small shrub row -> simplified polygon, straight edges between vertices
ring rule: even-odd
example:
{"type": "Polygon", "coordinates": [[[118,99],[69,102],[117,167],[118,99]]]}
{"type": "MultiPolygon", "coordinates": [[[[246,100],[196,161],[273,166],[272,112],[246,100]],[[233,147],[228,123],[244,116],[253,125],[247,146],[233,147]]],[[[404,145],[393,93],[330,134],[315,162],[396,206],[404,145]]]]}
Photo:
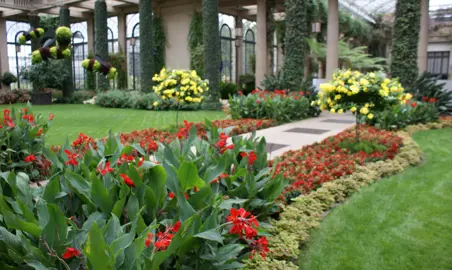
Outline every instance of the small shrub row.
{"type": "Polygon", "coordinates": [[[410,125],[430,123],[431,122],[437,122],[439,119],[439,113],[434,103],[420,102],[413,101],[406,104],[399,104],[392,107],[389,107],[382,111],[375,112],[375,117],[372,119],[366,118],[366,124],[373,125],[379,128],[389,130],[399,130],[404,128],[410,125]]]}
{"type": "Polygon", "coordinates": [[[4,91],[0,91],[0,104],[9,104],[22,103],[26,103],[30,101],[31,99],[31,91],[27,90],[22,90],[18,89],[20,90],[4,91]]]}
{"type": "Polygon", "coordinates": [[[59,103],[80,104],[84,104],[84,102],[91,99],[95,96],[96,96],[96,92],[95,91],[87,90],[78,90],[73,92],[72,96],[68,99],[64,99],[62,91],[58,90],[52,90],[52,99],[54,103],[59,103]]]}
{"type": "Polygon", "coordinates": [[[200,104],[186,104],[186,103],[178,105],[176,101],[171,99],[167,99],[163,100],[158,96],[154,93],[144,93],[137,91],[133,91],[129,92],[127,91],[113,90],[102,93],[99,93],[96,98],[96,105],[103,107],[116,108],[129,108],[133,109],[156,110],[174,110],[178,109],[183,110],[196,110],[200,109],[200,104]]]}
{"type": "Polygon", "coordinates": [[[229,98],[229,112],[233,119],[245,118],[264,119],[272,119],[278,122],[288,122],[307,118],[318,115],[318,110],[311,107],[311,99],[314,93],[308,92],[287,92],[283,90],[279,90],[271,92],[267,91],[256,90],[248,95],[240,95],[229,98]]]}

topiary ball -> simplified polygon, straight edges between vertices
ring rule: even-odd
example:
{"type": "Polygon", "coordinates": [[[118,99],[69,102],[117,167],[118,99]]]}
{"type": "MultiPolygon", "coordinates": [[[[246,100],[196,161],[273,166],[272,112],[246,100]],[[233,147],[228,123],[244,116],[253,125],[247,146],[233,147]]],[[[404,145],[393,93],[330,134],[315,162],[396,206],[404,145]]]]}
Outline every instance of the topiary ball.
{"type": "Polygon", "coordinates": [[[55,46],[53,47],[51,47],[50,50],[51,56],[53,59],[57,59],[57,47],[55,46]]]}
{"type": "Polygon", "coordinates": [[[56,31],[56,37],[58,44],[58,46],[62,47],[62,49],[66,49],[69,45],[71,42],[72,36],[72,32],[70,29],[70,28],[63,26],[59,27],[58,27],[56,31]]]}
{"type": "Polygon", "coordinates": [[[109,73],[108,71],[107,77],[109,80],[113,80],[116,79],[116,78],[118,74],[117,69],[113,67],[111,69],[110,67],[109,73]]]}
{"type": "Polygon", "coordinates": [[[71,58],[71,50],[67,48],[68,49],[63,50],[62,53],[63,57],[67,59],[67,58],[71,58]]]}
{"type": "Polygon", "coordinates": [[[93,67],[93,71],[98,72],[101,70],[101,66],[102,67],[100,62],[96,60],[94,63],[93,67]]]}
{"type": "Polygon", "coordinates": [[[84,69],[88,69],[90,61],[90,59],[86,59],[82,61],[81,65],[84,69]]]}
{"type": "Polygon", "coordinates": [[[19,36],[19,42],[21,45],[25,45],[27,41],[27,40],[26,36],[22,34],[22,35],[19,36]]]}
{"type": "Polygon", "coordinates": [[[32,58],[31,56],[32,64],[38,64],[43,62],[41,54],[39,50],[36,50],[32,52],[32,58]]]}

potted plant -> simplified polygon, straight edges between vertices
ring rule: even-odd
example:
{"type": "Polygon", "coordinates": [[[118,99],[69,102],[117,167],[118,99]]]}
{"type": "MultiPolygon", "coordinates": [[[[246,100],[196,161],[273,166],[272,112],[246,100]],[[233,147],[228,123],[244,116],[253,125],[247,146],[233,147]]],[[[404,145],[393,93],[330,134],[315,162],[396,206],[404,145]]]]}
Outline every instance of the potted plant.
{"type": "Polygon", "coordinates": [[[62,89],[64,82],[69,76],[68,70],[64,67],[64,63],[62,61],[54,60],[44,61],[44,62],[27,67],[23,68],[21,72],[23,78],[32,82],[33,86],[33,90],[31,94],[32,105],[44,105],[52,103],[52,89],[62,89]]]}
{"type": "Polygon", "coordinates": [[[10,72],[5,72],[1,78],[1,83],[6,86],[7,89],[9,89],[10,85],[13,83],[17,82],[17,77],[13,74],[10,72]]]}

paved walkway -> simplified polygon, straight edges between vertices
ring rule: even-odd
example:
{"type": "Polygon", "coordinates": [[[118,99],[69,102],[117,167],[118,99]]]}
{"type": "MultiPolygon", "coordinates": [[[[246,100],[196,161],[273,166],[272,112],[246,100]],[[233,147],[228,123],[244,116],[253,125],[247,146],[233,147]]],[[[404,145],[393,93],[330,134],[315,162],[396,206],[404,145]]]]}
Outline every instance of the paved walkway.
{"type": "MultiPolygon", "coordinates": [[[[304,146],[319,142],[326,138],[342,132],[344,130],[354,126],[355,118],[352,114],[345,114],[341,115],[335,114],[323,113],[318,117],[304,120],[257,131],[257,137],[265,137],[267,144],[267,150],[270,160],[290,150],[297,150],[304,146]]],[[[250,134],[246,134],[242,136],[250,136],[250,134]]]]}

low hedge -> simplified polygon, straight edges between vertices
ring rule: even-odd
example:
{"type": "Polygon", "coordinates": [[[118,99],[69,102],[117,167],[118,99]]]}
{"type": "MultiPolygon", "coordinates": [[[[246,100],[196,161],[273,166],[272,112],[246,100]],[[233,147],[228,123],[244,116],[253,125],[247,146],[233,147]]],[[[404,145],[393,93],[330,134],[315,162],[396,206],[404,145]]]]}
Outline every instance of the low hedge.
{"type": "Polygon", "coordinates": [[[5,91],[0,91],[0,104],[9,104],[22,103],[26,103],[30,101],[31,99],[31,91],[18,89],[19,90],[5,91]]]}
{"type": "Polygon", "coordinates": [[[199,104],[182,104],[178,106],[174,100],[169,100],[167,99],[163,100],[154,93],[145,93],[138,91],[131,91],[111,90],[103,93],[99,93],[96,98],[96,105],[103,107],[116,108],[145,109],[143,110],[174,110],[178,109],[183,110],[196,110],[200,109],[201,105],[199,104]]]}
{"type": "Polygon", "coordinates": [[[250,95],[239,95],[229,98],[229,112],[233,119],[247,118],[262,119],[272,119],[281,123],[308,118],[316,115],[316,110],[312,110],[309,97],[313,93],[295,92],[287,92],[283,90],[270,92],[266,91],[255,90],[250,95]]]}
{"type": "Polygon", "coordinates": [[[442,118],[440,123],[421,124],[407,127],[404,131],[396,132],[403,140],[403,144],[396,156],[392,159],[370,163],[357,167],[356,171],[350,175],[342,177],[334,181],[325,183],[318,189],[306,195],[303,195],[293,200],[293,203],[285,207],[278,220],[271,220],[273,227],[270,232],[271,236],[267,237],[270,251],[266,260],[260,257],[256,257],[246,262],[247,266],[245,269],[276,270],[294,270],[299,269],[298,264],[298,260],[301,246],[309,239],[310,230],[319,226],[327,211],[346,200],[353,193],[359,191],[361,187],[366,186],[384,177],[390,176],[402,172],[406,167],[418,165],[421,161],[421,150],[418,144],[411,138],[410,134],[422,130],[443,128],[444,127],[452,127],[452,118],[442,118]]]}

